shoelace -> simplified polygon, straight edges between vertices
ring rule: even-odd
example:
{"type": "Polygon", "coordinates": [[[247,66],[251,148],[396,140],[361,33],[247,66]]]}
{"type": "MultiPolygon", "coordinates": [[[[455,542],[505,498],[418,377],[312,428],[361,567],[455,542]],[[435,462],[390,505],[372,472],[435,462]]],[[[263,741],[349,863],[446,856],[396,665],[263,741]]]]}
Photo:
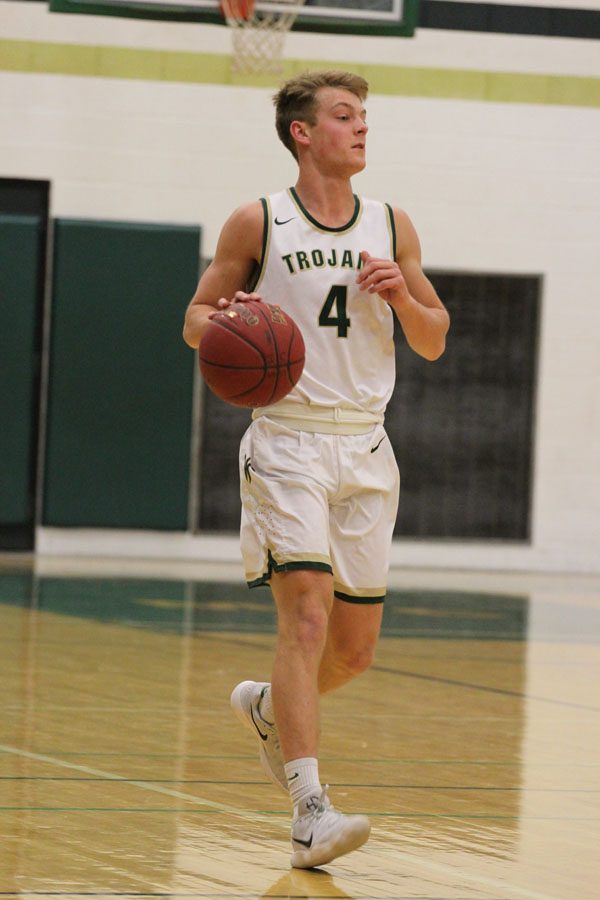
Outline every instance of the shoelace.
{"type": "Polygon", "coordinates": [[[329,789],[329,785],[325,785],[322,790],[318,803],[317,809],[315,811],[315,815],[320,816],[325,812],[332,809],[332,805],[327,793],[329,789]]]}

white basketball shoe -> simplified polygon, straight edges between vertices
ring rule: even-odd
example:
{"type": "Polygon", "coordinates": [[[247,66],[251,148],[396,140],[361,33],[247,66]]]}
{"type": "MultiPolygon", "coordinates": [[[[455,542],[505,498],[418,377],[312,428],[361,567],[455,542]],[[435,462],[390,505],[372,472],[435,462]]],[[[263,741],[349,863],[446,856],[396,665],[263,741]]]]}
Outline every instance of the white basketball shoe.
{"type": "Polygon", "coordinates": [[[291,866],[297,868],[310,868],[322,865],[363,845],[368,839],[370,832],[370,823],[365,815],[345,815],[334,809],[329,799],[326,786],[320,795],[301,802],[292,824],[292,847],[291,866]]]}
{"type": "Polygon", "coordinates": [[[279,739],[276,726],[265,721],[260,714],[260,702],[269,687],[269,683],[259,683],[251,681],[244,681],[237,685],[232,692],[230,700],[232,709],[240,720],[255,736],[259,740],[260,749],[259,754],[262,767],[265,773],[270,780],[288,795],[288,788],[279,739]]]}

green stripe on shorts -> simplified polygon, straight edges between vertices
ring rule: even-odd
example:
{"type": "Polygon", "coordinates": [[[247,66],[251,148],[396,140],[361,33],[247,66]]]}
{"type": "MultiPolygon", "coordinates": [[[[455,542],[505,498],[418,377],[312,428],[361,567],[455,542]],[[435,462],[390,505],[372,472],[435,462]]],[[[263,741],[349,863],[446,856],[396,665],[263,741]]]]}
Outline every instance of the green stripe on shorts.
{"type": "Polygon", "coordinates": [[[333,595],[337,598],[349,603],[364,604],[372,604],[383,603],[385,599],[385,594],[380,596],[360,596],[350,595],[337,590],[335,590],[333,595]]]}
{"type": "Polygon", "coordinates": [[[281,572],[303,570],[323,571],[329,574],[333,574],[331,565],[318,561],[305,560],[277,563],[269,550],[268,557],[268,571],[258,578],[247,582],[248,587],[251,588],[268,584],[268,583],[273,572],[279,573],[281,572]]]}

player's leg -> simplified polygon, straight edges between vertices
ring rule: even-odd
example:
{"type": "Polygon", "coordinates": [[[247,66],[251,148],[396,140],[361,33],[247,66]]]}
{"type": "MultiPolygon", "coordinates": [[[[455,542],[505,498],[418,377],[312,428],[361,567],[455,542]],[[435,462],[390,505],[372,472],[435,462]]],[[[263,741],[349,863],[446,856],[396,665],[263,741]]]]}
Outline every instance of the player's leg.
{"type": "MultiPolygon", "coordinates": [[[[328,614],[333,598],[329,537],[327,486],[327,467],[332,468],[331,449],[316,435],[301,433],[262,417],[252,424],[242,440],[240,451],[240,470],[242,509],[241,546],[248,584],[254,585],[274,583],[282,585],[275,596],[290,597],[281,607],[280,622],[281,640],[285,646],[294,625],[307,635],[306,647],[315,645],[318,649],[317,666],[324,646],[328,614]]],[[[265,681],[246,681],[236,686],[231,697],[231,704],[237,716],[254,735],[258,743],[261,764],[267,776],[287,793],[288,787],[273,706],[270,684],[265,681]]],[[[312,757],[315,753],[313,726],[308,722],[305,732],[312,757]]],[[[274,667],[278,671],[283,656],[280,652],[274,667]]],[[[282,697],[287,691],[285,673],[282,682],[282,697]]]]}
{"type": "MultiPolygon", "coordinates": [[[[334,598],[327,625],[327,634],[314,690],[336,687],[370,664],[381,623],[381,615],[389,562],[389,547],[397,509],[399,477],[393,453],[382,429],[375,429],[373,434],[344,436],[333,441],[339,477],[329,510],[329,546],[334,576],[334,598]],[[374,459],[385,442],[386,447],[375,463],[374,459]]],[[[292,829],[292,865],[300,867],[319,865],[363,844],[368,838],[370,826],[365,816],[346,816],[331,807],[325,791],[319,798],[315,790],[310,797],[304,796],[295,808],[292,829]]],[[[295,760],[290,760],[285,766],[290,792],[294,796],[295,760]]],[[[281,723],[276,709],[276,718],[288,760],[287,742],[283,737],[284,719],[281,723]]],[[[288,700],[294,705],[293,689],[288,700]]]]}
{"type": "Polygon", "coordinates": [[[277,643],[272,675],[271,690],[273,709],[278,728],[284,761],[317,756],[319,727],[318,720],[318,673],[326,642],[329,617],[333,603],[333,579],[331,574],[312,570],[295,570],[274,573],[271,578],[271,587],[277,610],[277,643]]]}
{"type": "Polygon", "coordinates": [[[242,546],[248,583],[271,583],[278,614],[278,639],[272,679],[274,688],[246,681],[236,687],[232,695],[232,705],[240,717],[258,736],[264,769],[283,786],[283,773],[294,808],[292,826],[292,866],[302,868],[321,865],[363,844],[367,839],[371,828],[365,816],[346,816],[334,809],[320,783],[318,767],[318,672],[326,641],[329,615],[333,601],[333,583],[329,544],[329,496],[337,481],[335,436],[294,432],[280,424],[256,421],[242,441],[240,464],[242,480],[242,546]]]}
{"type": "Polygon", "coordinates": [[[353,603],[335,597],[329,619],[326,645],[321,661],[318,680],[319,693],[323,694],[340,687],[369,668],[372,662],[380,631],[383,609],[383,602],[371,603],[353,603]]]}
{"type": "Polygon", "coordinates": [[[277,608],[278,624],[276,652],[272,677],[271,697],[293,806],[292,837],[292,866],[302,868],[319,866],[362,845],[370,834],[370,825],[366,816],[346,816],[334,808],[320,782],[318,763],[319,719],[319,699],[318,680],[321,661],[326,644],[329,618],[333,604],[333,580],[330,574],[312,570],[295,570],[272,574],[271,585],[277,608]]]}

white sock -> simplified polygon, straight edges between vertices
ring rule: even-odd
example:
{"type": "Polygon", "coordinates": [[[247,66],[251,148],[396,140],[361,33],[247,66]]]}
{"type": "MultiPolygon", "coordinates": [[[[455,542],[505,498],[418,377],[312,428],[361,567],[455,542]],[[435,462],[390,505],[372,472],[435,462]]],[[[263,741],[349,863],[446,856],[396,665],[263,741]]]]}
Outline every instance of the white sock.
{"type": "Polygon", "coordinates": [[[258,708],[259,713],[262,719],[269,724],[274,725],[274,716],[271,693],[271,686],[269,685],[260,702],[258,708]]]}
{"type": "Polygon", "coordinates": [[[298,806],[305,800],[313,796],[320,796],[322,789],[319,778],[318,767],[318,760],[314,758],[301,758],[284,763],[290,794],[294,807],[294,816],[298,815],[298,806]]]}

